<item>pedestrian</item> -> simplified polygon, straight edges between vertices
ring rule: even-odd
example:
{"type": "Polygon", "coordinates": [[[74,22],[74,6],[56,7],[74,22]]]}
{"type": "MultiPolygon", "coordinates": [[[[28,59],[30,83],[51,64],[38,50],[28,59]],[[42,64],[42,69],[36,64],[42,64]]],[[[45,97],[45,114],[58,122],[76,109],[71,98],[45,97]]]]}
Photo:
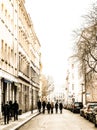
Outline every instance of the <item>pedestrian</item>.
{"type": "Polygon", "coordinates": [[[41,102],[40,99],[37,103],[38,111],[41,112],[41,102]]]}
{"type": "Polygon", "coordinates": [[[3,105],[3,110],[4,120],[4,124],[9,124],[9,105],[7,100],[7,103],[3,105]]]}
{"type": "Polygon", "coordinates": [[[13,115],[13,105],[11,99],[9,102],[9,120],[11,120],[13,115]]]}
{"type": "Polygon", "coordinates": [[[59,104],[60,113],[62,114],[63,105],[61,101],[59,104]]]}
{"type": "Polygon", "coordinates": [[[51,114],[53,114],[54,104],[55,103],[51,102],[51,114]]]}
{"type": "Polygon", "coordinates": [[[47,104],[47,108],[48,114],[50,113],[51,105],[49,101],[47,104]]]}
{"type": "Polygon", "coordinates": [[[14,121],[17,120],[18,120],[18,115],[19,105],[16,100],[13,105],[14,117],[14,121]]]}
{"type": "Polygon", "coordinates": [[[55,104],[55,108],[57,114],[58,112],[58,100],[55,104]]]}
{"type": "Polygon", "coordinates": [[[44,100],[42,103],[43,111],[43,115],[45,113],[46,103],[44,100]]]}

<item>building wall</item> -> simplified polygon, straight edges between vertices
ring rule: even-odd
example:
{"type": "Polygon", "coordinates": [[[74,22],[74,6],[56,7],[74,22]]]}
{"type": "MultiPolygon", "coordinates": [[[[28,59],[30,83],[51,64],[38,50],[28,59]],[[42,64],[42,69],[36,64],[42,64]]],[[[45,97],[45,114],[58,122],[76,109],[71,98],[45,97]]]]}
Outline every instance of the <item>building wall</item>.
{"type": "MultiPolygon", "coordinates": [[[[12,100],[13,103],[16,99],[18,102],[21,110],[22,108],[23,112],[25,112],[36,108],[36,103],[38,99],[39,87],[40,66],[40,44],[35,32],[30,16],[28,15],[24,4],[26,2],[23,0],[0,0],[0,50],[0,104],[1,106],[8,101],[12,100]]],[[[0,107],[0,117],[2,117],[2,107],[0,107]]]]}
{"type": "Polygon", "coordinates": [[[97,74],[95,72],[91,72],[87,74],[86,77],[86,102],[88,103],[89,102],[93,102],[97,101],[97,74]]]}
{"type": "Polygon", "coordinates": [[[75,59],[71,58],[68,60],[68,71],[66,81],[67,88],[66,89],[67,94],[66,97],[67,101],[66,102],[70,103],[76,101],[82,101],[82,92],[81,85],[82,81],[80,75],[79,74],[78,67],[78,63],[73,60],[75,59]]]}
{"type": "Polygon", "coordinates": [[[80,46],[84,43],[84,49],[80,50],[84,52],[85,49],[85,51],[89,49],[90,49],[93,54],[91,54],[95,57],[93,58],[90,53],[89,51],[87,54],[85,54],[83,59],[85,59],[82,64],[83,64],[83,67],[80,69],[82,69],[83,77],[83,84],[84,82],[83,89],[83,96],[85,99],[85,104],[89,102],[92,102],[97,101],[97,95],[96,97],[97,89],[97,75],[95,70],[96,68],[96,60],[92,60],[95,59],[96,55],[96,49],[97,51],[95,44],[97,40],[96,37],[97,28],[95,23],[94,25],[92,25],[88,27],[83,30],[80,37],[78,41],[80,46]],[[93,47],[93,46],[95,46],[94,50],[93,47]],[[87,45],[88,43],[88,47],[87,45]]]}

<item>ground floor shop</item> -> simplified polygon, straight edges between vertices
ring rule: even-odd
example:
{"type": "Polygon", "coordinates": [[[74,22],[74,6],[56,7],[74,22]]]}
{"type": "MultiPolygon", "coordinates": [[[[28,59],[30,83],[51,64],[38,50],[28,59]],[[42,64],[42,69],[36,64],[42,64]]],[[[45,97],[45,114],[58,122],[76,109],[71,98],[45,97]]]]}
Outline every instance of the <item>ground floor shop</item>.
{"type": "Polygon", "coordinates": [[[29,82],[27,82],[23,80],[9,75],[8,77],[0,77],[0,118],[2,118],[2,105],[6,103],[7,101],[9,101],[7,102],[12,101],[12,104],[16,99],[19,105],[19,109],[22,110],[23,113],[28,111],[32,111],[37,108],[37,103],[39,95],[39,90],[38,85],[37,87],[35,83],[34,85],[32,82],[32,84],[29,82]]]}

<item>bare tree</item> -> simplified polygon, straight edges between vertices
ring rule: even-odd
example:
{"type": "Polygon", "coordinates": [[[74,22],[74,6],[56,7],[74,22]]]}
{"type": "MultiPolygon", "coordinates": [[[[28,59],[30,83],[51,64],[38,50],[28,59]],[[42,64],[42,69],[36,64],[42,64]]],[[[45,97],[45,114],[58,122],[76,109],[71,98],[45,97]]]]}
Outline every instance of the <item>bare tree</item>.
{"type": "Polygon", "coordinates": [[[48,94],[49,94],[54,91],[54,81],[52,77],[53,76],[47,76],[47,81],[48,83],[47,86],[48,84],[47,89],[48,94]]]}
{"type": "Polygon", "coordinates": [[[84,30],[83,31],[80,38],[79,42],[77,44],[78,51],[77,54],[80,61],[84,64],[87,69],[88,67],[88,71],[95,71],[97,74],[97,48],[96,33],[96,27],[94,26],[92,26],[84,30]]]}
{"type": "Polygon", "coordinates": [[[87,15],[84,16],[84,17],[86,21],[86,23],[84,27],[76,31],[75,30],[76,38],[77,42],[75,42],[75,53],[74,57],[76,57],[76,58],[80,64],[79,65],[79,69],[81,73],[82,74],[83,74],[85,82],[85,88],[86,88],[90,87],[95,88],[95,86],[93,82],[95,82],[95,79],[97,75],[97,5],[95,4],[93,4],[92,8],[87,15]]]}
{"type": "Polygon", "coordinates": [[[42,96],[41,94],[42,98],[47,96],[47,80],[45,75],[41,75],[41,80],[42,86],[41,90],[42,88],[42,96]]]}
{"type": "Polygon", "coordinates": [[[96,24],[97,26],[97,6],[96,2],[92,4],[91,8],[88,13],[89,14],[84,15],[83,18],[85,18],[85,25],[87,26],[91,26],[96,24]]]}
{"type": "Polygon", "coordinates": [[[84,17],[88,26],[87,27],[83,27],[83,29],[80,29],[80,33],[78,33],[78,29],[76,32],[75,30],[77,38],[78,38],[80,39],[76,39],[79,41],[76,43],[76,57],[78,57],[79,62],[80,60],[80,65],[81,71],[82,71],[87,68],[88,73],[89,72],[92,71],[97,73],[97,5],[95,4],[93,4],[92,9],[88,12],[90,13],[84,16],[84,17]]]}
{"type": "Polygon", "coordinates": [[[54,82],[52,77],[50,76],[41,75],[41,79],[42,87],[42,98],[47,97],[50,93],[51,92],[54,90],[54,82]]]}

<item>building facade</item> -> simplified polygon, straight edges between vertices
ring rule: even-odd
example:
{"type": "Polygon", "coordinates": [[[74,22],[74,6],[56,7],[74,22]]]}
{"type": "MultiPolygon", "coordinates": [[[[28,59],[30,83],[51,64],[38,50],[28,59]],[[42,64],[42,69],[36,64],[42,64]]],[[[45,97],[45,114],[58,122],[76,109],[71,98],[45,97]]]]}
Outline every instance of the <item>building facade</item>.
{"type": "Polygon", "coordinates": [[[75,58],[71,57],[68,59],[68,67],[66,81],[66,91],[65,89],[66,97],[66,103],[71,103],[76,101],[81,102],[83,102],[83,98],[84,98],[82,94],[83,94],[82,87],[82,79],[79,74],[78,63],[73,59],[75,58]]]}
{"type": "Polygon", "coordinates": [[[35,33],[31,19],[29,15],[26,10],[25,5],[24,7],[25,1],[23,0],[1,0],[0,3],[0,53],[0,107],[0,117],[2,117],[2,105],[7,102],[5,101],[10,101],[10,99],[13,103],[16,99],[19,104],[20,109],[24,112],[32,110],[36,108],[37,106],[37,102],[39,93],[39,89],[40,65],[40,47],[41,47],[38,39],[35,33]]]}
{"type": "Polygon", "coordinates": [[[83,82],[82,86],[83,90],[83,100],[85,97],[85,103],[87,104],[89,102],[94,102],[96,101],[97,103],[97,95],[96,97],[97,89],[97,59],[96,61],[97,57],[96,55],[97,53],[97,45],[96,47],[97,41],[97,25],[95,24],[91,25],[93,26],[89,26],[83,30],[82,29],[81,35],[78,41],[79,46],[80,44],[80,48],[79,55],[81,51],[82,53],[80,60],[82,61],[81,69],[83,78],[83,82]]]}

